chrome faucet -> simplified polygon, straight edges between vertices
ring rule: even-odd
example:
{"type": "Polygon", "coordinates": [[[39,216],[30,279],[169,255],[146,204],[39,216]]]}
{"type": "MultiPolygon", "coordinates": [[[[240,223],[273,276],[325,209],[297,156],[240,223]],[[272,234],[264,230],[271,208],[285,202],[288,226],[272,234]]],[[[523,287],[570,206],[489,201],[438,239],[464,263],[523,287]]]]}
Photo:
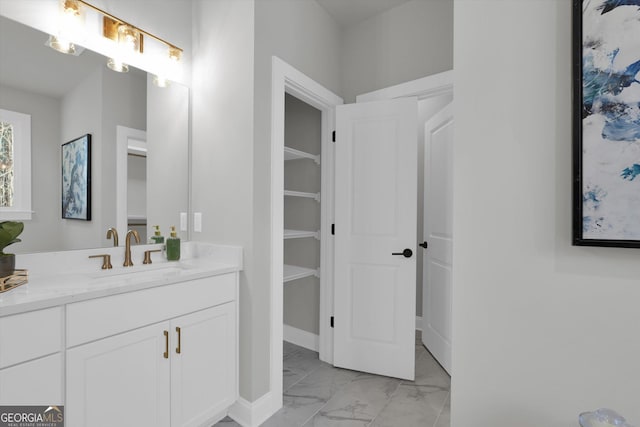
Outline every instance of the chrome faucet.
{"type": "Polygon", "coordinates": [[[107,230],[106,238],[108,239],[113,238],[113,246],[116,247],[119,245],[119,240],[117,230],[113,227],[112,227],[107,230]]]}
{"type": "Polygon", "coordinates": [[[125,260],[123,266],[128,267],[133,265],[131,258],[131,236],[133,235],[135,239],[138,244],[140,243],[140,238],[138,232],[135,230],[128,230],[125,241],[125,260]]]}

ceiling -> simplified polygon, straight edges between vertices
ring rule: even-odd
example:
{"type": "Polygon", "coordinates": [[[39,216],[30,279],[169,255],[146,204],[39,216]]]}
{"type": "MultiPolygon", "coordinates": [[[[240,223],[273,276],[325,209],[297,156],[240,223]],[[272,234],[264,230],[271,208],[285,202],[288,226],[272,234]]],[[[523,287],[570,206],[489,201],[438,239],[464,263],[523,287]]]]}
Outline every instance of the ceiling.
{"type": "Polygon", "coordinates": [[[359,23],[380,13],[396,7],[405,3],[410,0],[316,0],[341,26],[345,27],[359,23]]]}

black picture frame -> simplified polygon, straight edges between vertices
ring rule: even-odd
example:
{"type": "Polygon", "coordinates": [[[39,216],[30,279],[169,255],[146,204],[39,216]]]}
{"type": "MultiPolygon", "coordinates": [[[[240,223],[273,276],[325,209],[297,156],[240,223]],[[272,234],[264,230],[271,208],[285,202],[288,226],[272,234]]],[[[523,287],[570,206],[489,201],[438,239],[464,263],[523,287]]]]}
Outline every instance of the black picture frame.
{"type": "Polygon", "coordinates": [[[61,196],[62,218],[67,219],[91,221],[91,134],[87,134],[61,145],[61,150],[62,180],[61,178],[62,187],[61,196]]]}
{"type": "MultiPolygon", "coordinates": [[[[608,149],[615,150],[621,142],[640,144],[640,119],[637,123],[637,129],[632,128],[631,134],[639,136],[634,142],[629,140],[629,134],[606,130],[617,128],[612,123],[623,123],[628,128],[636,123],[623,116],[620,92],[631,85],[640,84],[628,79],[624,73],[637,68],[640,63],[633,62],[623,71],[603,72],[594,59],[597,53],[599,61],[603,53],[596,50],[610,48],[605,38],[613,31],[627,31],[629,27],[608,25],[601,34],[597,32],[610,16],[617,18],[628,13],[640,26],[640,0],[637,5],[630,2],[618,2],[611,0],[573,0],[572,45],[573,90],[572,99],[573,106],[572,189],[572,244],[576,246],[587,246],[640,248],[640,235],[636,230],[640,230],[640,210],[629,209],[627,214],[625,209],[636,206],[640,200],[640,169],[640,158],[628,158],[629,169],[617,169],[618,176],[612,172],[617,165],[628,160],[612,151],[610,157],[606,156],[598,163],[597,156],[608,149]],[[625,198],[625,194],[629,193],[630,184],[637,190],[638,198],[625,198]],[[602,204],[605,199],[608,204],[604,210],[602,204]],[[593,123],[604,124],[601,129],[593,123]],[[604,184],[599,186],[599,177],[604,184]]],[[[640,62],[640,38],[637,45],[637,58],[640,62]]],[[[610,60],[613,69],[617,51],[610,60]]],[[[640,108],[639,98],[635,105],[640,108]]]]}

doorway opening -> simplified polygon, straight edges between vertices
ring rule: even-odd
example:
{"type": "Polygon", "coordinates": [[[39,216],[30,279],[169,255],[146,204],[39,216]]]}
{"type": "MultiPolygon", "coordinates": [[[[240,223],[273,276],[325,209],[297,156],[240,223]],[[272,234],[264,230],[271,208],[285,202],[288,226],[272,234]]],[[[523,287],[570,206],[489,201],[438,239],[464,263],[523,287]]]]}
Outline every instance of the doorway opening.
{"type": "MultiPolygon", "coordinates": [[[[341,99],[289,65],[274,56],[272,62],[272,119],[271,152],[272,169],[271,182],[271,247],[272,251],[270,287],[271,291],[270,350],[270,392],[260,402],[259,413],[269,416],[282,406],[283,377],[283,347],[285,311],[284,283],[285,257],[284,237],[285,231],[285,102],[287,94],[320,111],[321,117],[321,169],[320,238],[321,246],[320,250],[318,332],[319,359],[333,364],[333,331],[330,324],[334,298],[332,278],[334,248],[330,233],[334,218],[333,181],[334,173],[335,149],[330,141],[335,126],[335,108],[343,103],[341,99]],[[323,240],[329,244],[322,245],[323,240]]],[[[453,92],[452,71],[404,84],[359,96],[357,102],[391,99],[412,96],[422,100],[453,92]]]]}

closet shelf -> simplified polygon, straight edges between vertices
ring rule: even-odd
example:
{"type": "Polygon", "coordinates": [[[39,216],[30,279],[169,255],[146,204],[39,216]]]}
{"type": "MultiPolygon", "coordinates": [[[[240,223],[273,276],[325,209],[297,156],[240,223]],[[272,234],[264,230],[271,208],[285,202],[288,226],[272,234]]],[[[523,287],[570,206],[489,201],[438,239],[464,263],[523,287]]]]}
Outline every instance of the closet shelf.
{"type": "Polygon", "coordinates": [[[284,147],[284,161],[304,159],[309,159],[313,160],[316,164],[320,165],[320,155],[315,155],[298,150],[288,147],[284,147]]]}
{"type": "Polygon", "coordinates": [[[320,202],[320,193],[313,193],[294,191],[285,190],[284,192],[284,196],[297,197],[310,198],[314,199],[318,202],[320,202]]]}
{"type": "Polygon", "coordinates": [[[285,228],[283,238],[286,239],[292,239],[303,238],[314,237],[314,238],[319,240],[319,231],[296,230],[286,229],[285,228]]]}
{"type": "Polygon", "coordinates": [[[287,282],[303,278],[312,276],[319,277],[319,270],[284,264],[283,282],[287,282]]]}

